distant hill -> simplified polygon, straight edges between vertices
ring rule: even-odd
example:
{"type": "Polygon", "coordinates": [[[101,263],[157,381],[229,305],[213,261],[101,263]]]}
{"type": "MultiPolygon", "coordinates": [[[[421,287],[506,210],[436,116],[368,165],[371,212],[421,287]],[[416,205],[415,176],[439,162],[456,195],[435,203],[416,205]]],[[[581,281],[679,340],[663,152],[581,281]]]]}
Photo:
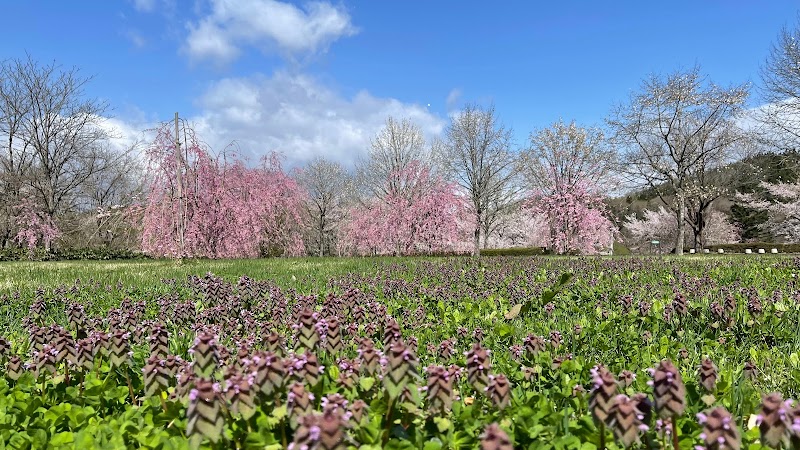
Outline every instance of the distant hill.
{"type": "MultiPolygon", "coordinates": [[[[767,219],[766,213],[748,208],[736,202],[735,196],[736,192],[745,193],[756,193],[767,196],[766,192],[759,186],[763,182],[776,183],[780,182],[793,183],[800,179],[800,152],[793,150],[780,153],[768,151],[759,153],[721,168],[721,179],[731,180],[730,186],[724,186],[727,193],[717,200],[712,207],[729,215],[731,220],[741,228],[743,240],[757,240],[770,243],[774,237],[759,228],[767,219]]],[[[634,190],[623,196],[610,199],[607,201],[615,223],[621,226],[628,214],[635,213],[638,217],[645,209],[656,209],[663,204],[654,188],[645,188],[634,190]]],[[[666,193],[665,198],[669,202],[672,197],[667,189],[662,188],[658,189],[666,193]]]]}

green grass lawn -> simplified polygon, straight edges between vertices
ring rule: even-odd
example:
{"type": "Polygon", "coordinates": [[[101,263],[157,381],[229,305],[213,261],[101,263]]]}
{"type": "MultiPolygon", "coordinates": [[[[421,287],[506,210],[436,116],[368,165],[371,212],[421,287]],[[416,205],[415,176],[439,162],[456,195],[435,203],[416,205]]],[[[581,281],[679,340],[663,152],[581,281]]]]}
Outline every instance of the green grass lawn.
{"type": "Polygon", "coordinates": [[[77,279],[84,281],[91,279],[104,285],[121,284],[140,288],[158,285],[162,279],[185,280],[188,275],[202,275],[209,272],[233,282],[243,275],[260,280],[273,280],[281,286],[311,288],[323,285],[329,278],[348,273],[364,273],[373,270],[376,265],[391,258],[273,258],[268,259],[214,260],[189,260],[181,263],[169,260],[73,261],[43,262],[0,262],[0,294],[5,293],[31,291],[39,287],[52,287],[62,284],[70,285],[77,279]]]}

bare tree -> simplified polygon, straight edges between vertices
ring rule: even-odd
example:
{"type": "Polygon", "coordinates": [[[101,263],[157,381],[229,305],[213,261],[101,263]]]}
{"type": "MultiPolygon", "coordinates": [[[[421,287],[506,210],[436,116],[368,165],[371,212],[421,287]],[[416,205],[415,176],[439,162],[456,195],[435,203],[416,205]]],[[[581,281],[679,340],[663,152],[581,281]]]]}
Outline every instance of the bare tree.
{"type": "MultiPolygon", "coordinates": [[[[633,181],[653,188],[662,200],[675,214],[677,224],[684,224],[687,199],[692,173],[700,166],[715,167],[726,159],[733,146],[747,137],[733,120],[741,111],[748,94],[748,86],[742,85],[725,88],[707,82],[700,74],[699,67],[684,72],[678,71],[666,77],[652,76],[644,81],[640,92],[632,95],[628,103],[617,106],[607,122],[615,132],[615,139],[622,149],[620,169],[633,181]],[[674,196],[674,202],[667,201],[665,197],[667,188],[674,196]]],[[[675,249],[676,254],[683,254],[684,226],[679,226],[675,249]]]]}
{"type": "Polygon", "coordinates": [[[492,227],[486,223],[497,218],[497,212],[509,207],[508,199],[513,199],[515,195],[509,195],[509,191],[514,189],[516,178],[515,157],[511,150],[511,131],[500,124],[493,106],[486,109],[473,105],[468,105],[452,119],[445,132],[444,139],[436,144],[436,152],[439,165],[445,173],[465,191],[472,207],[475,222],[473,246],[473,256],[480,256],[481,232],[492,227]]]}
{"type": "Polygon", "coordinates": [[[23,137],[22,130],[24,121],[29,114],[31,108],[28,96],[24,94],[21,78],[22,74],[15,70],[12,64],[4,62],[0,66],[0,138],[2,138],[2,151],[0,155],[0,204],[3,212],[2,217],[0,247],[5,247],[13,237],[15,211],[14,206],[18,204],[25,177],[29,175],[31,166],[33,162],[33,153],[29,144],[23,137]]]}
{"type": "Polygon", "coordinates": [[[421,128],[407,119],[398,121],[389,116],[384,127],[371,141],[371,147],[366,159],[358,164],[357,171],[358,184],[366,194],[383,200],[390,193],[401,193],[412,187],[398,185],[402,180],[392,175],[404,170],[414,161],[428,161],[430,157],[421,128]]]}
{"type": "Polygon", "coordinates": [[[297,181],[308,192],[307,212],[312,225],[312,235],[311,239],[316,245],[319,257],[324,256],[326,249],[331,247],[333,238],[342,215],[344,204],[347,198],[351,182],[350,176],[344,168],[338,163],[319,157],[313,160],[296,174],[297,181]]]}
{"type": "MultiPolygon", "coordinates": [[[[30,198],[34,198],[38,208],[48,217],[54,219],[79,212],[86,202],[85,194],[87,186],[99,177],[107,177],[113,170],[121,167],[120,159],[124,154],[109,149],[109,133],[104,123],[107,106],[104,102],[86,98],[84,90],[92,78],[81,76],[77,68],[64,69],[55,63],[42,65],[29,57],[21,60],[11,60],[0,63],[0,138],[3,144],[0,154],[0,176],[2,203],[6,218],[13,217],[12,211],[23,193],[30,198]]],[[[3,225],[3,240],[6,244],[13,232],[13,220],[3,225]]]]}
{"type": "Polygon", "coordinates": [[[557,189],[564,187],[574,188],[581,183],[606,190],[615,188],[617,180],[611,176],[615,166],[616,154],[607,143],[603,131],[597,128],[587,128],[579,126],[573,121],[567,124],[560,120],[547,127],[530,134],[528,148],[521,152],[519,160],[519,169],[529,189],[548,195],[556,193],[557,189]]]}
{"type": "Polygon", "coordinates": [[[756,111],[756,117],[763,126],[762,137],[774,145],[785,150],[800,148],[800,28],[791,29],[784,27],[779,34],[777,40],[772,46],[765,65],[761,71],[762,86],[760,90],[765,104],[756,111]]]}
{"type": "Polygon", "coordinates": [[[102,123],[108,105],[99,101],[84,98],[84,88],[91,78],[81,77],[77,69],[62,70],[57,64],[41,65],[30,59],[24,61],[14,61],[12,70],[20,74],[22,90],[31,108],[22,125],[22,131],[36,158],[33,168],[35,175],[29,182],[42,201],[45,212],[54,217],[73,199],[83,183],[90,179],[93,175],[104,170],[112,162],[103,151],[109,136],[102,123]]]}

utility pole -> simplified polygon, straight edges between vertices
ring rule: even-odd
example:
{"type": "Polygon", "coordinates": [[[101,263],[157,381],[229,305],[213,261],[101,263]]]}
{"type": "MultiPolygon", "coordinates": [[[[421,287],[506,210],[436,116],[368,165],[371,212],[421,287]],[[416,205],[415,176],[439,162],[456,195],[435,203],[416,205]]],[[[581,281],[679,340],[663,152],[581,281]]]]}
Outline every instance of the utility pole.
{"type": "Polygon", "coordinates": [[[183,167],[183,160],[181,156],[181,148],[179,130],[179,115],[176,111],[174,120],[175,126],[175,148],[176,168],[178,207],[177,228],[179,251],[178,257],[179,261],[183,259],[185,255],[185,222],[183,190],[184,190],[182,173],[183,167]]]}

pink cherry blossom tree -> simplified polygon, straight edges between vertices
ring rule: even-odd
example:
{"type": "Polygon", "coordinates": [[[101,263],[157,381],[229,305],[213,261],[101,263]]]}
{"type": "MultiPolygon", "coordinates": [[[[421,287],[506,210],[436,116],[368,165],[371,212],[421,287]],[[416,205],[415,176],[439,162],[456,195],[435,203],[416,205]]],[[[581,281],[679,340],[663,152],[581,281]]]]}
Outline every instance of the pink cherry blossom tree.
{"type": "Polygon", "coordinates": [[[363,255],[376,254],[406,255],[454,249],[460,239],[459,216],[464,214],[465,208],[463,199],[457,196],[454,186],[445,182],[431,172],[431,168],[415,160],[403,168],[389,173],[386,182],[386,194],[382,198],[373,198],[356,207],[351,208],[348,214],[350,220],[343,226],[340,244],[344,252],[363,255]]]}
{"type": "Polygon", "coordinates": [[[565,253],[573,251],[590,254],[609,248],[613,242],[614,226],[606,217],[607,209],[600,193],[615,189],[617,182],[612,170],[615,160],[613,151],[608,147],[604,134],[600,129],[581,127],[574,122],[566,123],[559,121],[530,135],[528,148],[521,153],[517,164],[531,193],[527,209],[542,217],[548,228],[549,241],[547,246],[557,253],[565,253]]]}
{"type": "Polygon", "coordinates": [[[765,190],[767,195],[763,197],[758,197],[753,194],[738,194],[737,199],[752,208],[767,211],[768,217],[764,227],[776,236],[788,242],[800,242],[800,183],[768,183],[764,182],[760,184],[765,190]]]}
{"type": "Polygon", "coordinates": [[[166,126],[158,130],[156,139],[147,152],[150,159],[150,183],[142,221],[142,248],[144,252],[155,256],[228,258],[237,257],[254,257],[264,253],[287,255],[295,255],[304,253],[300,225],[304,195],[297,183],[285,174],[276,155],[263,159],[257,168],[249,167],[233,153],[224,153],[215,157],[204,147],[191,129],[186,129],[184,142],[180,148],[182,155],[177,159],[171,128],[166,126]],[[182,179],[180,196],[177,182],[179,171],[182,179]]]}
{"type": "Polygon", "coordinates": [[[43,210],[30,196],[22,196],[17,204],[12,208],[15,212],[15,224],[17,229],[17,233],[15,239],[19,244],[27,246],[29,250],[33,250],[39,243],[43,244],[45,250],[49,250],[52,242],[61,236],[61,232],[50,215],[43,210]]]}
{"type": "MultiPolygon", "coordinates": [[[[635,214],[626,215],[623,225],[623,229],[629,243],[633,246],[646,247],[651,241],[656,240],[666,243],[672,243],[678,234],[677,225],[674,213],[662,205],[657,209],[643,211],[640,218],[635,214]]],[[[738,242],[741,238],[741,230],[729,220],[725,214],[712,208],[707,215],[707,223],[703,230],[705,242],[711,245],[725,244],[738,242]]],[[[685,222],[684,227],[691,226],[685,222]]]]}
{"type": "Polygon", "coordinates": [[[611,247],[616,233],[616,229],[610,220],[606,218],[606,207],[601,196],[593,192],[583,182],[578,182],[571,185],[559,186],[552,193],[546,194],[542,193],[534,194],[529,201],[529,208],[536,215],[544,217],[549,229],[549,247],[556,253],[562,254],[575,251],[585,254],[596,254],[611,247]]]}

